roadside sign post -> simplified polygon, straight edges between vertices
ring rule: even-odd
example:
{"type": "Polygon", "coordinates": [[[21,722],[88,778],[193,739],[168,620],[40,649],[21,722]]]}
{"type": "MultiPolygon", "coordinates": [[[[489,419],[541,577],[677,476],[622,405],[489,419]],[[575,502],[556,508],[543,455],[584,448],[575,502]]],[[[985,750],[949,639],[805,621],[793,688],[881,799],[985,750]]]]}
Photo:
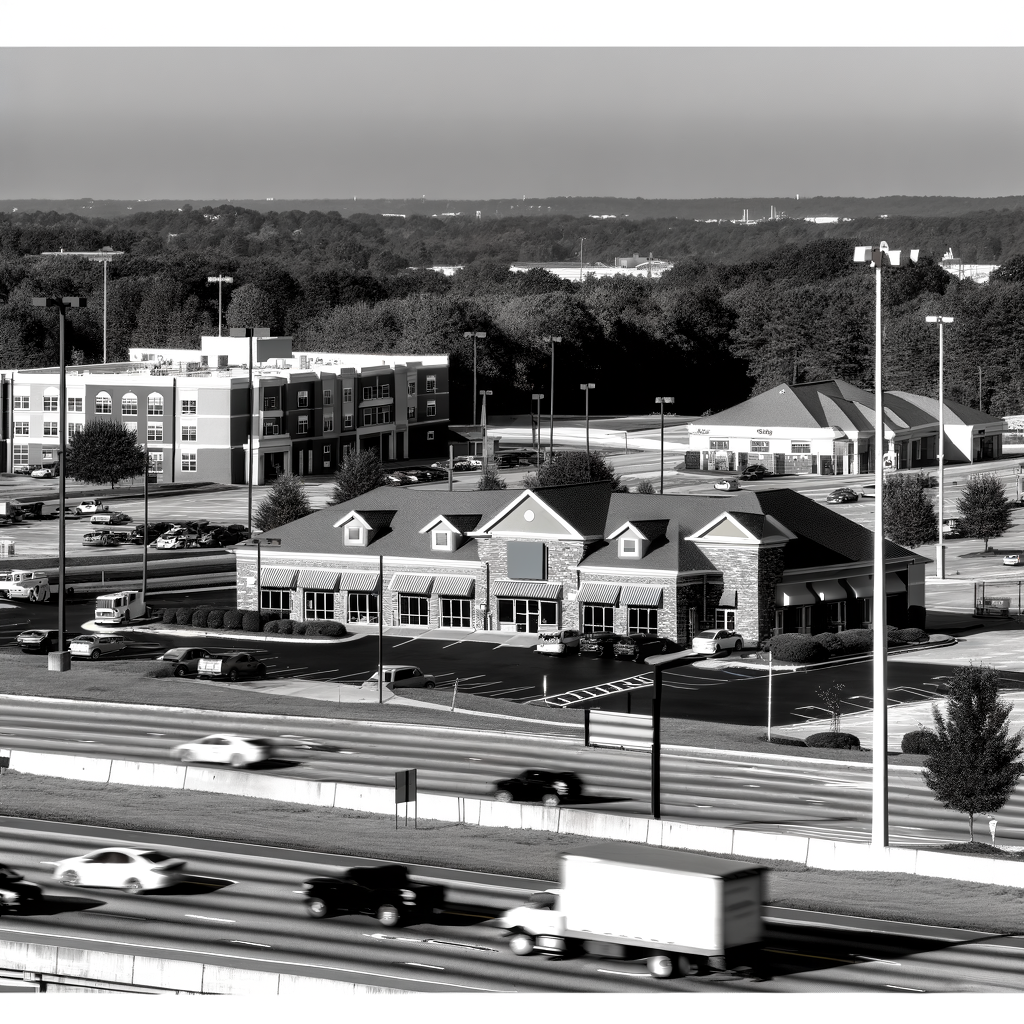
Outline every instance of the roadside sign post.
{"type": "Polygon", "coordinates": [[[454,685],[453,698],[450,710],[453,713],[455,709],[458,687],[459,683],[459,677],[456,677],[454,685]]]}
{"type": "Polygon", "coordinates": [[[769,667],[768,674],[768,700],[767,723],[767,741],[771,743],[771,718],[772,696],[773,674],[773,659],[771,650],[769,648],[769,654],[768,663],[769,667]]]}
{"type": "Polygon", "coordinates": [[[679,662],[687,657],[683,651],[659,655],[655,655],[645,660],[646,664],[652,666],[654,670],[653,690],[651,711],[652,725],[651,768],[651,813],[653,818],[657,820],[661,817],[661,722],[662,676],[663,668],[679,662]]]}
{"type": "Polygon", "coordinates": [[[996,831],[997,827],[997,819],[991,818],[989,821],[989,829],[991,836],[992,843],[995,844],[996,831]]]}
{"type": "Polygon", "coordinates": [[[405,804],[405,824],[408,825],[408,806],[411,802],[414,806],[414,828],[417,828],[418,813],[417,802],[417,769],[409,769],[395,772],[395,779],[396,831],[398,827],[398,804],[405,804]]]}

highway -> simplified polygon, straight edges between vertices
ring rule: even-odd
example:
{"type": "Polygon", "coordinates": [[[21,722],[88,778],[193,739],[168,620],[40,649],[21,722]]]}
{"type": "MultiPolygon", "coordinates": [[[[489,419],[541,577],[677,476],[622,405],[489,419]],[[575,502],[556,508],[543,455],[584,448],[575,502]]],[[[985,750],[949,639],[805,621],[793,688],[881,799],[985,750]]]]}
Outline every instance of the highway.
{"type": "MultiPolygon", "coordinates": [[[[394,770],[417,767],[422,791],[465,796],[489,796],[492,782],[531,766],[576,771],[587,786],[581,806],[627,814],[649,814],[649,757],[641,752],[582,747],[580,734],[520,734],[406,724],[257,715],[5,696],[0,698],[0,747],[145,761],[169,761],[169,748],[182,741],[215,732],[237,732],[282,740],[282,759],[258,770],[297,778],[391,786],[394,770]]],[[[870,767],[724,752],[686,753],[668,748],[663,755],[663,816],[676,820],[853,841],[867,841],[870,827],[870,767]]],[[[931,845],[967,839],[966,819],[941,808],[913,768],[893,768],[890,773],[890,819],[893,845],[931,845]]],[[[999,836],[1003,843],[1024,843],[1024,795],[1019,789],[999,814],[999,836]]]]}
{"type": "Polygon", "coordinates": [[[177,960],[194,960],[244,969],[303,974],[417,992],[642,993],[948,991],[1018,992],[1024,990],[1024,939],[795,911],[768,906],[766,943],[776,977],[759,983],[728,972],[663,981],[649,978],[642,962],[608,961],[591,957],[558,960],[513,957],[489,917],[550,882],[413,866],[413,878],[445,884],[449,911],[430,921],[390,932],[368,917],[308,918],[296,891],[304,878],[355,864],[374,863],[363,859],[110,829],[0,817],[0,843],[5,861],[48,889],[49,900],[37,914],[0,917],[0,939],[41,942],[177,960]],[[131,897],[113,889],[65,888],[52,881],[48,863],[109,844],[155,848],[188,861],[187,882],[169,890],[131,897]]]}

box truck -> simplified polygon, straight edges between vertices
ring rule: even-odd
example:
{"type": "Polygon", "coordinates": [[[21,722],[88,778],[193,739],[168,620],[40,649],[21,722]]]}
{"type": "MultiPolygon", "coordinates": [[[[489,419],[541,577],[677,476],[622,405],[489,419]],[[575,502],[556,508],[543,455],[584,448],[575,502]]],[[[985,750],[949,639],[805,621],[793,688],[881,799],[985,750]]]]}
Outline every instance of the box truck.
{"type": "Polygon", "coordinates": [[[758,864],[660,848],[607,843],[582,847],[561,855],[561,887],[532,895],[524,906],[509,910],[499,919],[515,955],[529,955],[534,952],[559,956],[586,954],[629,960],[645,959],[649,975],[664,979],[698,970],[747,968],[762,979],[769,976],[762,956],[764,880],[767,869],[758,864]]]}
{"type": "Polygon", "coordinates": [[[149,610],[144,601],[141,591],[131,590],[101,596],[97,598],[94,613],[94,621],[98,623],[119,625],[131,623],[132,619],[138,620],[148,617],[149,610]]]}

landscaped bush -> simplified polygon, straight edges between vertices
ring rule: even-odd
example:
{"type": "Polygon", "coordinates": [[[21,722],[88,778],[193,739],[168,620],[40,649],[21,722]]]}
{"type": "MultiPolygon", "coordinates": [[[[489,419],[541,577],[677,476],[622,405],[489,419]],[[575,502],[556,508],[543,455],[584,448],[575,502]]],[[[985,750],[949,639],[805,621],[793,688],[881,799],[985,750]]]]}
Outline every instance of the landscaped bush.
{"type": "Polygon", "coordinates": [[[332,620],[309,622],[305,624],[305,635],[310,636],[315,636],[338,637],[346,635],[346,630],[344,625],[340,622],[332,620]]]}
{"type": "Polygon", "coordinates": [[[833,656],[842,653],[844,649],[841,642],[838,638],[838,634],[829,632],[813,635],[811,639],[821,644],[829,654],[833,656]]]}
{"type": "Polygon", "coordinates": [[[919,729],[904,734],[901,743],[901,752],[909,754],[922,754],[927,755],[931,754],[937,738],[933,731],[926,729],[919,729]]]}
{"type": "Polygon", "coordinates": [[[765,646],[772,654],[774,658],[785,661],[799,663],[810,663],[824,661],[828,659],[828,652],[822,645],[810,636],[803,634],[792,633],[778,635],[770,639],[765,646]]]}
{"type": "Polygon", "coordinates": [[[860,749],[860,742],[858,737],[852,734],[841,732],[827,732],[810,735],[805,740],[805,746],[815,748],[850,749],[860,749]]]}
{"type": "Polygon", "coordinates": [[[851,654],[871,650],[873,642],[873,631],[869,629],[851,629],[837,633],[836,637],[844,654],[851,654]]]}
{"type": "Polygon", "coordinates": [[[310,631],[310,624],[297,621],[291,620],[291,634],[298,636],[307,635],[310,631]]]}
{"type": "Polygon", "coordinates": [[[207,628],[210,613],[213,609],[207,605],[197,607],[192,616],[191,624],[196,627],[207,628]]]}
{"type": "Polygon", "coordinates": [[[164,608],[161,613],[161,620],[163,624],[173,624],[176,622],[177,608],[164,608]]]}
{"type": "Polygon", "coordinates": [[[177,609],[176,620],[176,624],[183,626],[191,624],[192,617],[196,609],[194,606],[182,606],[177,609]]]}
{"type": "Polygon", "coordinates": [[[242,613],[241,622],[241,627],[244,631],[256,633],[262,631],[260,613],[255,610],[246,610],[242,613]]]}
{"type": "Polygon", "coordinates": [[[212,608],[209,612],[207,620],[207,628],[218,629],[223,627],[224,609],[212,608]]]}
{"type": "Polygon", "coordinates": [[[267,634],[278,634],[279,620],[274,620],[270,620],[265,623],[263,627],[263,632],[267,634]]]}
{"type": "Polygon", "coordinates": [[[931,637],[925,630],[915,627],[910,627],[901,629],[890,635],[890,640],[905,643],[919,643],[928,641],[931,637]]]}
{"type": "Polygon", "coordinates": [[[241,627],[243,614],[241,610],[237,609],[229,609],[224,611],[223,620],[223,627],[228,630],[236,630],[241,627]]]}
{"type": "Polygon", "coordinates": [[[290,618],[277,620],[278,626],[278,633],[285,635],[293,635],[295,623],[290,618]]]}

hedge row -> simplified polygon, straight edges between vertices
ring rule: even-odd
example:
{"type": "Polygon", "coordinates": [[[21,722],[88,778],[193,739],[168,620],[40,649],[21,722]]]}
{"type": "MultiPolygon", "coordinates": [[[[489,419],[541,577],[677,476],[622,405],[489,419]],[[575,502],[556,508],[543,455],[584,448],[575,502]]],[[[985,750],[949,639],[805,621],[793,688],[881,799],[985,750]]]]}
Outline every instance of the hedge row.
{"type": "Polygon", "coordinates": [[[161,617],[164,624],[189,625],[200,628],[236,631],[274,633],[295,635],[337,637],[347,635],[344,625],[336,621],[294,622],[289,619],[280,619],[267,613],[251,609],[223,609],[206,605],[163,608],[161,617]]]}
{"type": "Polygon", "coordinates": [[[317,636],[338,637],[346,635],[346,629],[342,623],[331,620],[303,622],[294,621],[290,619],[273,619],[264,623],[263,632],[267,633],[300,636],[317,636]]]}
{"type": "MultiPolygon", "coordinates": [[[[828,657],[837,657],[870,651],[873,646],[873,629],[851,629],[835,633],[822,633],[811,636],[803,634],[779,634],[765,643],[764,650],[770,650],[775,658],[796,663],[809,663],[827,660],[828,657]]],[[[899,629],[889,626],[887,630],[887,645],[925,642],[931,638],[925,630],[914,627],[899,629]]]]}
{"type": "Polygon", "coordinates": [[[853,749],[860,749],[860,742],[858,737],[852,734],[841,732],[826,732],[809,735],[805,740],[805,746],[812,748],[853,749]]]}
{"type": "Polygon", "coordinates": [[[933,751],[934,746],[937,742],[937,735],[932,731],[924,728],[905,733],[901,742],[902,753],[930,755],[933,751]]]}

